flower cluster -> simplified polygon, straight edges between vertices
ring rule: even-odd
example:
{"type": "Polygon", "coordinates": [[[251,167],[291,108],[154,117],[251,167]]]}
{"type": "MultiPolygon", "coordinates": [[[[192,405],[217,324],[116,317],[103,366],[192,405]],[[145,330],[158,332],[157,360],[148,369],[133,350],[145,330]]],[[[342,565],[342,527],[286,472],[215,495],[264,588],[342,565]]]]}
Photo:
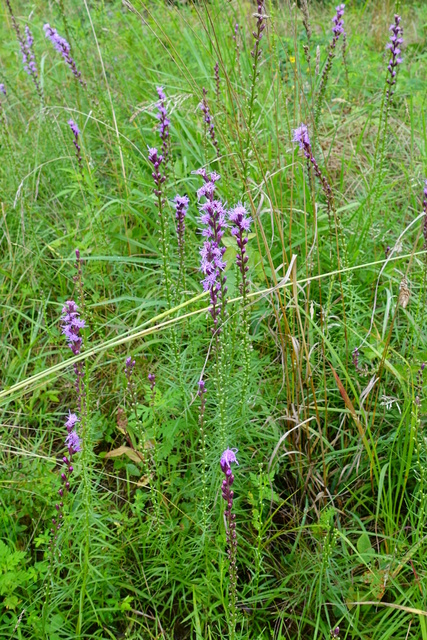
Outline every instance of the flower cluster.
{"type": "Polygon", "coordinates": [[[225,521],[227,525],[226,529],[227,547],[229,561],[230,583],[230,620],[231,634],[233,637],[236,624],[236,599],[237,577],[237,568],[236,564],[237,558],[237,552],[236,515],[232,513],[234,494],[232,487],[234,480],[234,476],[231,469],[231,464],[239,464],[236,457],[237,449],[228,449],[223,452],[220,461],[221,470],[225,474],[225,478],[222,482],[222,496],[226,503],[226,508],[224,512],[225,521]]]}
{"type": "MultiPolygon", "coordinates": [[[[336,7],[336,14],[332,20],[334,24],[332,31],[337,42],[340,35],[345,33],[344,28],[344,24],[343,17],[345,8],[345,4],[342,3],[336,7]]],[[[335,43],[334,47],[336,45],[336,41],[335,43]]]]}
{"type": "Polygon", "coordinates": [[[177,231],[178,245],[180,252],[184,246],[185,220],[189,204],[189,199],[186,195],[182,196],[176,195],[174,199],[176,213],[175,215],[177,223],[177,231]]]}
{"type": "Polygon", "coordinates": [[[26,38],[23,42],[22,52],[24,68],[29,75],[37,79],[38,74],[33,47],[34,40],[28,24],[25,28],[25,32],[26,38]]]}
{"type": "Polygon", "coordinates": [[[333,212],[334,206],[333,195],[332,190],[328,182],[321,172],[313,153],[307,127],[305,124],[301,124],[298,128],[294,130],[294,134],[293,141],[297,143],[314,170],[315,174],[320,181],[328,203],[328,212],[329,216],[333,212]]]}
{"type": "Polygon", "coordinates": [[[74,355],[78,355],[80,352],[83,340],[82,336],[80,334],[81,329],[85,327],[85,321],[80,319],[80,315],[77,304],[72,300],[70,300],[65,303],[62,310],[61,325],[62,332],[65,336],[69,347],[72,351],[74,355]]]}
{"type": "Polygon", "coordinates": [[[156,187],[153,191],[158,198],[161,198],[161,186],[166,179],[164,175],[159,170],[164,160],[163,155],[159,154],[157,148],[150,148],[148,154],[148,160],[153,164],[154,170],[152,173],[152,176],[156,187]]]}
{"type": "Polygon", "coordinates": [[[79,421],[78,417],[70,411],[65,426],[68,434],[65,441],[65,444],[68,450],[68,456],[63,457],[62,462],[66,465],[66,469],[61,474],[61,478],[63,485],[58,491],[61,500],[54,505],[58,515],[52,519],[51,538],[51,553],[54,554],[54,546],[58,536],[58,532],[63,523],[63,510],[64,504],[62,500],[64,494],[70,490],[70,480],[74,469],[72,465],[73,455],[81,451],[81,442],[76,430],[76,425],[79,421]]]}
{"type": "Polygon", "coordinates": [[[7,95],[6,88],[4,84],[5,83],[0,83],[0,93],[1,93],[5,96],[7,95]]]}
{"type": "Polygon", "coordinates": [[[204,115],[203,119],[206,125],[209,135],[214,146],[219,155],[219,145],[218,141],[216,137],[215,130],[211,115],[209,106],[207,100],[207,90],[203,86],[203,97],[201,102],[199,106],[204,115]]]}
{"type": "Polygon", "coordinates": [[[6,4],[10,13],[12,25],[14,29],[20,46],[24,68],[33,81],[38,94],[42,99],[42,90],[38,78],[38,72],[33,49],[34,40],[31,32],[28,26],[25,27],[25,38],[23,36],[18,23],[15,17],[9,0],[6,0],[6,4]]]}
{"type": "Polygon", "coordinates": [[[214,69],[215,80],[216,90],[216,97],[218,101],[220,98],[220,80],[219,69],[219,65],[218,60],[215,64],[214,69]]]}
{"type": "Polygon", "coordinates": [[[247,233],[249,232],[252,220],[244,206],[240,203],[232,209],[228,213],[230,222],[234,225],[231,229],[232,236],[235,236],[239,250],[236,259],[236,263],[241,272],[242,276],[243,296],[246,292],[246,274],[249,268],[247,267],[248,257],[246,254],[246,247],[248,240],[247,233]]]}
{"type": "Polygon", "coordinates": [[[203,177],[204,184],[197,193],[199,199],[205,196],[206,202],[200,206],[200,221],[203,225],[202,235],[207,238],[200,252],[201,258],[201,270],[205,277],[202,281],[203,288],[210,293],[211,306],[210,310],[214,323],[214,331],[216,331],[219,317],[223,312],[224,296],[227,290],[225,286],[226,276],[221,275],[227,263],[222,259],[226,249],[219,244],[227,226],[225,209],[220,200],[214,199],[215,184],[220,178],[219,174],[213,172],[208,176],[204,168],[195,172],[203,177]]]}
{"type": "Polygon", "coordinates": [[[148,379],[150,383],[150,387],[151,391],[153,391],[156,383],[155,378],[155,374],[149,373],[148,375],[148,379]]]}
{"type": "Polygon", "coordinates": [[[125,375],[127,382],[127,386],[128,390],[132,395],[133,387],[132,376],[136,362],[130,355],[127,359],[126,357],[125,366],[125,375]]]}
{"type": "Polygon", "coordinates": [[[395,14],[394,19],[394,24],[391,25],[389,29],[391,32],[390,41],[387,45],[387,49],[390,49],[391,55],[388,66],[389,77],[387,79],[387,83],[389,87],[386,94],[387,100],[390,100],[394,92],[393,88],[396,83],[397,69],[398,65],[402,63],[402,59],[400,56],[401,51],[400,46],[403,42],[403,28],[400,26],[401,18],[398,14],[395,14]]]}
{"type": "Polygon", "coordinates": [[[74,76],[84,88],[86,84],[81,77],[81,72],[77,70],[76,64],[71,55],[71,48],[68,42],[64,38],[60,36],[56,30],[47,23],[43,28],[45,35],[52,43],[55,49],[60,53],[71,70],[74,76]]]}
{"type": "Polygon", "coordinates": [[[335,53],[336,46],[341,35],[345,38],[344,23],[343,19],[345,4],[341,4],[336,7],[336,15],[332,18],[333,24],[332,30],[333,36],[329,49],[327,60],[321,76],[316,107],[316,122],[320,113],[326,89],[328,79],[335,53]]]}
{"type": "Polygon", "coordinates": [[[162,141],[162,151],[165,164],[166,166],[169,158],[169,132],[170,120],[169,120],[165,104],[166,104],[166,96],[164,92],[163,87],[157,87],[157,91],[159,99],[157,106],[158,112],[156,116],[159,121],[159,126],[158,130],[162,141]]]}
{"type": "Polygon", "coordinates": [[[253,36],[255,40],[255,44],[251,54],[254,59],[255,64],[259,59],[261,57],[262,51],[259,47],[259,44],[263,36],[263,33],[266,27],[266,21],[267,17],[264,12],[265,8],[265,0],[258,0],[257,5],[257,13],[253,15],[257,18],[256,27],[256,31],[253,32],[253,36]]]}
{"type": "Polygon", "coordinates": [[[76,151],[76,155],[80,170],[82,165],[81,148],[79,144],[79,139],[80,131],[76,123],[71,119],[67,121],[69,126],[70,127],[74,137],[73,143],[75,147],[76,151]]]}

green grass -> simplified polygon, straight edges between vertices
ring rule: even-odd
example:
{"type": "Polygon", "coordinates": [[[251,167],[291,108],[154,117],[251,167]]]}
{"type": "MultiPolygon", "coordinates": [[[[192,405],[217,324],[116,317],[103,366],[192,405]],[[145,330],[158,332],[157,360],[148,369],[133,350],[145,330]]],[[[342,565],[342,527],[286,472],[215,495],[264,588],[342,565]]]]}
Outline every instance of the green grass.
{"type": "Polygon", "coordinates": [[[225,446],[239,448],[234,485],[238,540],[237,639],[326,640],[337,625],[344,640],[427,640],[426,410],[420,366],[427,360],[423,192],[426,167],[425,82],[427,4],[349,1],[345,14],[347,45],[345,64],[339,41],[316,126],[318,88],[329,45],[334,4],[309,2],[312,35],[308,42],[300,9],[288,2],[266,4],[268,19],[257,78],[251,55],[256,6],[242,1],[201,3],[81,2],[31,3],[15,0],[12,6],[22,34],[27,23],[33,31],[43,102],[23,67],[19,46],[6,4],[1,8],[0,80],[8,90],[1,100],[0,223],[1,227],[0,308],[1,387],[0,392],[0,638],[75,638],[159,638],[209,640],[230,637],[229,584],[219,459],[225,446]],[[208,296],[202,294],[199,251],[202,241],[196,192],[203,182],[194,172],[202,166],[219,172],[218,195],[229,208],[242,200],[255,220],[248,245],[249,306],[242,306],[235,240],[226,232],[228,313],[218,345],[212,338],[208,296]],[[66,414],[76,410],[73,363],[84,369],[89,413],[82,421],[83,451],[74,458],[74,471],[54,560],[49,551],[49,533],[61,480],[66,414]],[[167,95],[172,160],[165,185],[168,255],[165,271],[148,147],[160,146],[155,109],[159,84],[167,95]],[[85,328],[82,354],[72,359],[58,325],[64,301],[80,296],[73,278],[76,246],[82,254],[85,328]],[[386,117],[384,103],[389,30],[395,11],[401,12],[405,44],[395,94],[386,117]],[[307,123],[316,160],[333,189],[336,215],[329,216],[323,190],[291,137],[301,122],[307,123]],[[178,192],[191,198],[186,223],[185,281],[180,277],[173,200],[178,192]],[[82,89],[42,31],[47,21],[66,38],[87,87],[82,89]],[[205,86],[221,155],[210,142],[199,106],[205,86]],[[126,387],[125,358],[135,357],[134,404],[126,387]],[[75,155],[69,118],[81,128],[82,172],[75,155]],[[197,382],[203,374],[207,390],[202,432],[197,382]],[[219,62],[220,94],[216,96],[214,63],[219,62]],[[154,371],[157,383],[153,395],[146,376],[154,371]],[[249,351],[250,376],[245,389],[245,362],[249,351]],[[172,282],[172,300],[166,295],[165,276],[172,282]],[[357,370],[351,354],[357,346],[360,353],[357,370]],[[401,304],[407,286],[410,302],[401,304]]]}

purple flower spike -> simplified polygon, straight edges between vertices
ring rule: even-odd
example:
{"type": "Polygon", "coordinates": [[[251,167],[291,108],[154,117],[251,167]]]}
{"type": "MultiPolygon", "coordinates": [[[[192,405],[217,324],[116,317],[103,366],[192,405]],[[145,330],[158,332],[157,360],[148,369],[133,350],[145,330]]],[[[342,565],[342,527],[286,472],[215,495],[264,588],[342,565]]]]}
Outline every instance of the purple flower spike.
{"type": "MultiPolygon", "coordinates": [[[[216,150],[219,156],[219,144],[215,133],[215,129],[207,100],[207,90],[203,86],[203,97],[202,102],[198,105],[204,115],[203,119],[205,123],[207,131],[216,150]]],[[[218,78],[218,84],[219,82],[219,76],[218,78]]]]}
{"type": "Polygon", "coordinates": [[[220,179],[220,175],[214,172],[208,176],[204,168],[195,172],[202,176],[205,183],[197,192],[198,198],[205,197],[207,201],[200,206],[200,221],[203,225],[202,234],[207,240],[200,251],[201,259],[201,270],[205,277],[202,281],[203,288],[210,293],[211,306],[210,312],[214,322],[214,332],[220,331],[217,327],[219,316],[223,314],[224,309],[226,288],[225,286],[226,278],[222,273],[227,265],[223,258],[226,248],[219,245],[227,226],[226,219],[226,212],[220,200],[214,200],[214,194],[216,187],[216,182],[220,179]]]}
{"type": "Polygon", "coordinates": [[[175,206],[176,212],[177,230],[178,244],[179,249],[183,248],[184,244],[185,220],[189,204],[189,199],[186,195],[182,196],[176,195],[174,199],[175,206]]]}
{"type": "Polygon", "coordinates": [[[67,122],[73,134],[74,138],[73,143],[75,147],[76,151],[76,155],[78,162],[80,170],[82,166],[81,148],[79,144],[79,141],[80,131],[76,123],[71,119],[67,122]]]}
{"type": "Polygon", "coordinates": [[[28,26],[25,27],[25,37],[22,33],[13,12],[10,0],[6,0],[6,4],[11,18],[12,25],[14,29],[20,46],[24,68],[33,81],[37,92],[40,98],[43,98],[42,90],[38,80],[38,72],[33,48],[34,40],[31,32],[28,26]]]}
{"type": "Polygon", "coordinates": [[[157,106],[158,112],[156,116],[159,121],[159,125],[158,129],[162,143],[162,150],[165,163],[165,167],[167,165],[169,158],[170,147],[169,142],[169,130],[170,122],[167,111],[166,106],[166,96],[163,87],[157,87],[157,91],[159,99],[157,106]]]}
{"type": "Polygon", "coordinates": [[[315,175],[320,181],[328,203],[328,215],[330,216],[334,208],[334,202],[332,189],[327,180],[322,173],[313,153],[308,132],[308,129],[306,125],[302,123],[294,132],[293,141],[297,143],[304,154],[309,163],[313,168],[315,175]]]}
{"type": "Polygon", "coordinates": [[[156,382],[155,375],[151,373],[148,374],[148,379],[150,383],[150,387],[153,392],[156,382]]]}
{"type": "Polygon", "coordinates": [[[344,42],[343,46],[346,47],[346,34],[344,28],[344,23],[343,19],[345,4],[341,4],[336,7],[336,14],[332,20],[334,25],[332,29],[333,36],[329,48],[327,60],[321,76],[316,107],[315,122],[320,114],[328,79],[334,57],[337,44],[341,35],[343,36],[344,42]]]}
{"type": "Polygon", "coordinates": [[[345,34],[344,27],[344,22],[342,18],[344,14],[345,4],[341,4],[336,7],[336,14],[332,20],[334,24],[332,31],[334,36],[338,38],[340,34],[345,34]]]}
{"type": "Polygon", "coordinates": [[[255,41],[255,44],[251,54],[254,59],[255,63],[258,61],[262,54],[262,51],[259,46],[261,40],[263,36],[263,33],[266,27],[266,23],[267,15],[263,12],[265,12],[265,0],[258,0],[257,5],[257,13],[253,15],[257,18],[256,27],[256,31],[253,32],[253,36],[255,41]]]}
{"type": "Polygon", "coordinates": [[[58,32],[47,23],[43,28],[45,35],[52,43],[56,51],[60,53],[71,70],[74,76],[84,88],[86,84],[81,77],[81,72],[77,68],[74,60],[71,56],[71,49],[69,43],[62,37],[58,33],[58,32]]]}
{"type": "Polygon", "coordinates": [[[396,85],[397,67],[402,63],[402,59],[400,56],[401,51],[400,47],[403,42],[403,28],[400,26],[401,18],[398,14],[395,14],[394,19],[394,24],[391,25],[389,29],[391,32],[390,41],[387,46],[391,53],[391,58],[387,67],[389,74],[387,81],[389,87],[387,91],[386,98],[387,102],[392,98],[394,91],[394,86],[396,85]]]}
{"type": "Polygon", "coordinates": [[[53,557],[55,550],[55,545],[57,538],[55,534],[61,527],[63,523],[64,515],[63,509],[64,505],[62,499],[65,493],[70,490],[70,478],[74,470],[72,465],[73,455],[81,451],[82,448],[80,439],[75,428],[79,420],[77,416],[70,411],[65,424],[67,431],[67,436],[65,440],[65,444],[68,450],[68,456],[63,456],[62,460],[66,468],[60,475],[63,486],[58,490],[58,494],[61,499],[60,502],[55,504],[55,508],[58,514],[58,522],[54,517],[51,522],[56,526],[51,531],[50,549],[53,557]]]}
{"type": "Polygon", "coordinates": [[[236,605],[237,573],[236,559],[237,561],[237,551],[236,516],[232,512],[234,496],[234,491],[231,489],[234,482],[234,476],[231,469],[231,464],[238,464],[236,457],[237,449],[228,449],[223,452],[220,462],[222,472],[225,474],[225,478],[222,482],[222,496],[226,503],[226,507],[224,513],[226,524],[226,532],[228,552],[230,580],[230,585],[229,589],[230,597],[230,607],[231,627],[233,631],[233,638],[237,618],[236,605]]]}
{"type": "Polygon", "coordinates": [[[2,83],[0,83],[0,94],[1,92],[4,96],[8,95],[6,93],[6,89],[4,84],[2,83]]]}
{"type": "Polygon", "coordinates": [[[74,355],[78,355],[80,352],[83,340],[80,334],[80,330],[85,327],[85,321],[80,319],[80,314],[77,305],[74,301],[70,300],[65,303],[65,304],[62,310],[61,325],[62,332],[65,336],[69,347],[72,351],[74,355]]]}
{"type": "Polygon", "coordinates": [[[229,212],[229,221],[235,225],[231,230],[232,235],[235,236],[238,247],[238,252],[236,258],[236,263],[242,275],[241,292],[246,303],[247,284],[246,279],[246,275],[249,269],[247,263],[249,259],[245,252],[247,252],[246,247],[248,240],[247,233],[249,232],[252,220],[244,206],[240,203],[229,212]]]}
{"type": "Polygon", "coordinates": [[[34,40],[28,24],[25,28],[25,34],[26,38],[24,42],[24,47],[22,48],[22,52],[24,68],[29,75],[36,79],[37,79],[38,75],[37,67],[34,53],[33,48],[34,40]]]}
{"type": "MultiPolygon", "coordinates": [[[[157,148],[149,148],[148,155],[148,160],[153,164],[154,170],[152,173],[152,176],[155,184],[155,188],[153,191],[157,197],[161,199],[161,186],[167,178],[161,173],[160,168],[164,160],[163,155],[159,154],[157,148]]],[[[163,204],[163,201],[160,203],[163,204]]]]}

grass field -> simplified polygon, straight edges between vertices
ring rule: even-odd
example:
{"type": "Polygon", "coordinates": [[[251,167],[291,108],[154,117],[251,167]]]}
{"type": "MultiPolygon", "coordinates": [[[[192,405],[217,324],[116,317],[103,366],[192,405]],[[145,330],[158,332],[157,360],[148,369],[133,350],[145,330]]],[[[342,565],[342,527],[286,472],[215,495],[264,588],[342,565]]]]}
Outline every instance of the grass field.
{"type": "Polygon", "coordinates": [[[344,6],[314,0],[177,2],[128,0],[3,0],[0,25],[0,324],[0,638],[63,640],[72,638],[314,640],[427,640],[427,439],[423,373],[427,355],[426,289],[427,259],[426,2],[352,1],[344,6]]]}

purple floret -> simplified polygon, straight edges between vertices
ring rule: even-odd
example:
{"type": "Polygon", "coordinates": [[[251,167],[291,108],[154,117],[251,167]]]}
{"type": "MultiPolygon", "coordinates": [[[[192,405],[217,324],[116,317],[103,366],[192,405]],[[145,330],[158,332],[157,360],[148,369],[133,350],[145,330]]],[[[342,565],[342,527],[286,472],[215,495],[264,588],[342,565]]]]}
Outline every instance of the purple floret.
{"type": "Polygon", "coordinates": [[[227,469],[231,469],[231,464],[234,463],[239,464],[236,457],[236,454],[239,450],[234,448],[232,449],[226,449],[222,454],[220,461],[221,468],[224,473],[227,473],[227,469]]]}
{"type": "Polygon", "coordinates": [[[67,437],[65,441],[65,443],[68,448],[71,455],[80,451],[81,451],[81,444],[80,439],[76,431],[75,430],[71,432],[70,432],[67,437]]]}

